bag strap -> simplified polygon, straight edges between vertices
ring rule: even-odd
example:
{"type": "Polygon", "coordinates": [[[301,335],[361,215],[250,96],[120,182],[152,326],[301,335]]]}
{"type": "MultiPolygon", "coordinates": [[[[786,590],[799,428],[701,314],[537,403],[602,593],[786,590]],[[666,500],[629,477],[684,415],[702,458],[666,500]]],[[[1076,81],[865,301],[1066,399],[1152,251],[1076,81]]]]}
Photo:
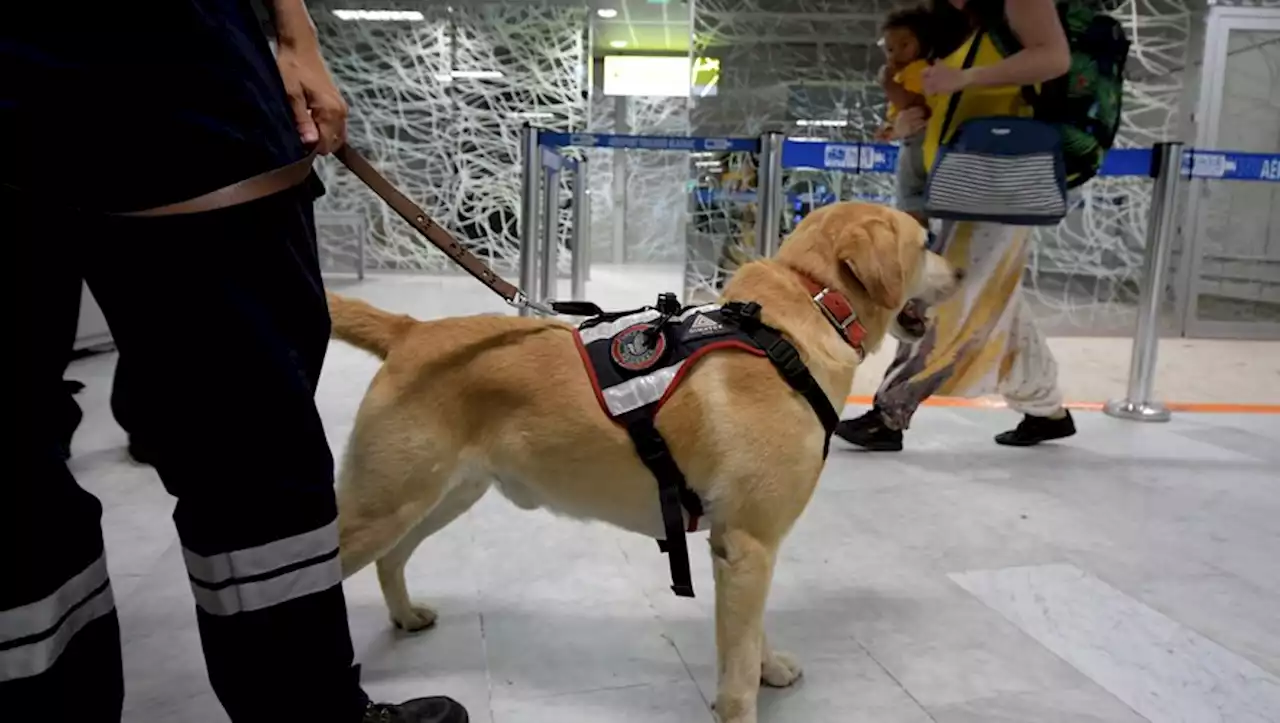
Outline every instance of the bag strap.
{"type": "MultiPolygon", "coordinates": [[[[958,107],[963,90],[952,93],[938,140],[939,144],[945,144],[950,126],[958,107]]],[[[985,29],[979,28],[974,35],[970,46],[960,70],[970,69],[975,61],[985,33],[985,29]]]]}

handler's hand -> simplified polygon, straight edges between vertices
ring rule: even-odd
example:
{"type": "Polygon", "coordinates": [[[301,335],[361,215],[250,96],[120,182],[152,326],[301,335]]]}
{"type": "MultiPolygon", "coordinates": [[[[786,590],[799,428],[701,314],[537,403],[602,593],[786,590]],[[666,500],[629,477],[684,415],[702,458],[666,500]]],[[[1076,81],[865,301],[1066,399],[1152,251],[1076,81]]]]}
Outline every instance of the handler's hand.
{"type": "Polygon", "coordinates": [[[277,50],[277,62],[302,142],[308,145],[314,144],[320,154],[330,154],[346,143],[346,124],[348,108],[327,70],[317,45],[312,42],[299,45],[280,45],[277,50]]]}

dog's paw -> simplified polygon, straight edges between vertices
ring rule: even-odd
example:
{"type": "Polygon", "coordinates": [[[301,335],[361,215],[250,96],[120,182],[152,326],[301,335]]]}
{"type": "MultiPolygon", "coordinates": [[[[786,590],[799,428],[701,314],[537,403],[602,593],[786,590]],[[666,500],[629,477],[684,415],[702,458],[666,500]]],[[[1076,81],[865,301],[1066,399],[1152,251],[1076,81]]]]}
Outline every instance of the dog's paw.
{"type": "Polygon", "coordinates": [[[762,682],[768,686],[780,688],[789,686],[802,676],[802,667],[795,657],[787,653],[773,652],[770,657],[762,662],[762,682]]]}
{"type": "Polygon", "coordinates": [[[419,632],[433,627],[437,621],[438,615],[433,609],[420,605],[412,605],[407,611],[401,614],[392,613],[392,621],[398,629],[411,633],[419,632]]]}

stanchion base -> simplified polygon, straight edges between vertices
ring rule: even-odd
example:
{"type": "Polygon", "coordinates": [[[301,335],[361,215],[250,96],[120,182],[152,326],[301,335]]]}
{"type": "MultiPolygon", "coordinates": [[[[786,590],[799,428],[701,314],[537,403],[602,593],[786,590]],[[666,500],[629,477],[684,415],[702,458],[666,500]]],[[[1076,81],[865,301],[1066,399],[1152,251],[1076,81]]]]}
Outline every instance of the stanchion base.
{"type": "Polygon", "coordinates": [[[1103,410],[1107,415],[1117,418],[1134,421],[1153,422],[1168,422],[1171,418],[1171,411],[1162,404],[1157,402],[1137,403],[1124,399],[1122,400],[1112,400],[1106,403],[1103,410]]]}

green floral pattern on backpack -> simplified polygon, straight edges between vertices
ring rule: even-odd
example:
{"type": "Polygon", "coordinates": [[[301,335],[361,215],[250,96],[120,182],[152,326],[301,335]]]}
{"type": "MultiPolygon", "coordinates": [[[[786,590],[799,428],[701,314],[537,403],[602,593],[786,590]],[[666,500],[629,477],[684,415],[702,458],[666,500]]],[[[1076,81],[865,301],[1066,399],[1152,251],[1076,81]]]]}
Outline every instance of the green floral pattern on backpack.
{"type": "MultiPolygon", "coordinates": [[[[1113,145],[1121,120],[1124,74],[1130,43],[1120,23],[1088,0],[1059,0],[1057,10],[1071,50],[1071,67],[1065,75],[1042,84],[1039,93],[1027,88],[1027,95],[1037,119],[1058,125],[1062,135],[1064,157],[1069,188],[1079,186],[1097,174],[1105,154],[1113,145]]],[[[1008,56],[1020,51],[1021,45],[1005,23],[998,27],[989,29],[993,42],[1002,55],[1008,56]]]]}

